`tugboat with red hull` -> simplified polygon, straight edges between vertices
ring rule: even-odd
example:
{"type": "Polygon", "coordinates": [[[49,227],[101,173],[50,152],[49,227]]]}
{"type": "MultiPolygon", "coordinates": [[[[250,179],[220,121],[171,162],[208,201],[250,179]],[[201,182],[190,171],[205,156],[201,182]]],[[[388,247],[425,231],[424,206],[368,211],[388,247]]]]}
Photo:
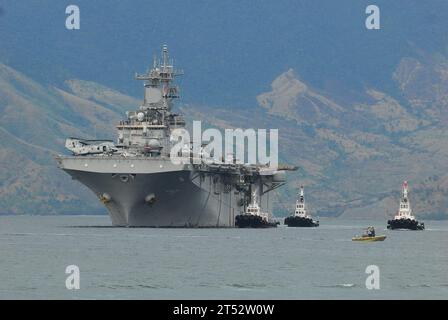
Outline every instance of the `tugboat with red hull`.
{"type": "Polygon", "coordinates": [[[402,187],[402,194],[400,202],[400,206],[398,211],[394,219],[388,221],[387,229],[396,230],[394,229],[417,230],[425,230],[425,224],[418,222],[412,214],[412,212],[408,196],[408,184],[405,180],[402,187]]]}
{"type": "Polygon", "coordinates": [[[299,197],[296,201],[296,206],[295,210],[294,215],[287,217],[284,222],[288,227],[319,227],[319,221],[312,220],[312,217],[307,214],[304,195],[304,187],[301,185],[299,197]]]}
{"type": "Polygon", "coordinates": [[[268,228],[277,227],[278,223],[269,219],[268,213],[261,212],[256,196],[256,192],[253,192],[252,197],[252,202],[248,206],[244,214],[237,215],[235,218],[235,226],[239,228],[268,228]]]}

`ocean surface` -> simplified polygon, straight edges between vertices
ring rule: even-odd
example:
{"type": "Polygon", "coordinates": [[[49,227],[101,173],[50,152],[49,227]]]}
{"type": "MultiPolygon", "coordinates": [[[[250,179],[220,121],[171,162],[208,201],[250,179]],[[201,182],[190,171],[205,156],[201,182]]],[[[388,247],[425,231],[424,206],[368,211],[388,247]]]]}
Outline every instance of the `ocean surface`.
{"type": "Polygon", "coordinates": [[[312,229],[280,227],[276,229],[253,230],[237,229],[179,229],[111,228],[108,216],[0,216],[0,299],[415,299],[448,299],[448,221],[425,221],[427,230],[418,232],[385,230],[386,221],[321,219],[321,227],[312,229]],[[360,234],[367,225],[374,225],[378,233],[387,235],[385,242],[360,243],[351,241],[352,236],[360,234]],[[65,272],[68,265],[77,265],[80,271],[80,290],[67,290],[65,283],[68,276],[65,272]],[[367,290],[366,285],[366,268],[369,264],[379,267],[380,289],[367,290]]]}

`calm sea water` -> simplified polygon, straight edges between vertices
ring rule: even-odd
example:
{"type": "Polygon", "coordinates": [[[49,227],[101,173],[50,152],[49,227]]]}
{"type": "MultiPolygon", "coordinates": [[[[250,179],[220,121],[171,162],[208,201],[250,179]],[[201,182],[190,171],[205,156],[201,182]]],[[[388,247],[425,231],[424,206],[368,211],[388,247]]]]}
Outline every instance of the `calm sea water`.
{"type": "Polygon", "coordinates": [[[86,217],[80,216],[49,217],[44,216],[2,216],[0,220],[0,298],[39,299],[258,299],[382,299],[398,298],[448,299],[448,222],[426,221],[427,230],[419,232],[385,230],[385,221],[347,221],[336,219],[321,219],[321,227],[314,229],[280,227],[276,229],[256,230],[226,229],[159,229],[109,228],[110,222],[107,216],[86,217]],[[370,225],[375,226],[378,234],[387,234],[385,242],[363,243],[352,242],[351,237],[361,232],[361,228],[370,225]],[[70,291],[65,288],[65,268],[69,265],[76,265],[80,268],[81,290],[70,291]],[[365,284],[367,276],[365,270],[368,265],[377,265],[380,270],[380,290],[367,290],[365,284]]]}

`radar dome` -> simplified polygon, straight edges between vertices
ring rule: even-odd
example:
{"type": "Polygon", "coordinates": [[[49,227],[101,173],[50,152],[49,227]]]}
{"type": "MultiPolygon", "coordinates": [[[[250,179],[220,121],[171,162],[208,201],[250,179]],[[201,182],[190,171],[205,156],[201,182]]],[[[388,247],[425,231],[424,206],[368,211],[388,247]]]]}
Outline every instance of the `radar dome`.
{"type": "Polygon", "coordinates": [[[161,148],[161,144],[160,144],[159,140],[155,139],[150,139],[148,142],[148,147],[152,149],[157,149],[161,148]]]}
{"type": "Polygon", "coordinates": [[[137,115],[137,117],[138,121],[142,122],[143,121],[145,116],[143,112],[139,112],[137,115]]]}

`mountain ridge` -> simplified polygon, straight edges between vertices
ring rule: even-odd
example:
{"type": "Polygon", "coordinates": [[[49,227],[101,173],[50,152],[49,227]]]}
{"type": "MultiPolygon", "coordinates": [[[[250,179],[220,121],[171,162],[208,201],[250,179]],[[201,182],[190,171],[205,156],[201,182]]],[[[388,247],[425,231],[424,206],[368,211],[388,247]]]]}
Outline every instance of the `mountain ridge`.
{"type": "MultiPolygon", "coordinates": [[[[416,211],[427,217],[447,218],[445,196],[448,191],[448,177],[444,171],[448,147],[444,140],[435,137],[448,137],[448,130],[443,121],[434,117],[435,111],[428,110],[428,103],[423,108],[412,99],[406,107],[392,96],[373,88],[366,88],[364,102],[358,99],[350,104],[343,103],[309,85],[291,68],[273,80],[271,91],[262,93],[257,97],[258,107],[242,109],[237,113],[228,109],[186,104],[179,106],[189,119],[202,120],[207,124],[223,128],[280,128],[280,161],[300,165],[299,172],[292,174],[288,186],[276,192],[275,215],[286,215],[291,212],[295,199],[297,186],[303,184],[307,187],[307,196],[317,215],[340,216],[360,218],[392,215],[402,179],[411,180],[411,194],[416,211]],[[311,105],[314,113],[305,113],[311,105]],[[425,120],[418,118],[423,112],[425,120]]],[[[92,213],[105,212],[98,200],[85,188],[57,169],[51,154],[64,152],[64,139],[69,136],[81,136],[85,138],[115,138],[114,126],[128,108],[139,106],[139,100],[92,81],[68,79],[63,87],[42,86],[25,75],[0,63],[0,137],[0,165],[6,169],[1,173],[0,204],[7,213],[57,214],[66,213],[92,213]]],[[[403,82],[403,97],[410,84],[420,80],[420,85],[433,86],[432,82],[424,82],[425,77],[403,77],[400,64],[397,68],[397,81],[403,82]]],[[[439,95],[440,103],[435,107],[440,113],[444,97],[439,95]]],[[[434,66],[421,63],[421,68],[434,68],[434,66]]]]}

